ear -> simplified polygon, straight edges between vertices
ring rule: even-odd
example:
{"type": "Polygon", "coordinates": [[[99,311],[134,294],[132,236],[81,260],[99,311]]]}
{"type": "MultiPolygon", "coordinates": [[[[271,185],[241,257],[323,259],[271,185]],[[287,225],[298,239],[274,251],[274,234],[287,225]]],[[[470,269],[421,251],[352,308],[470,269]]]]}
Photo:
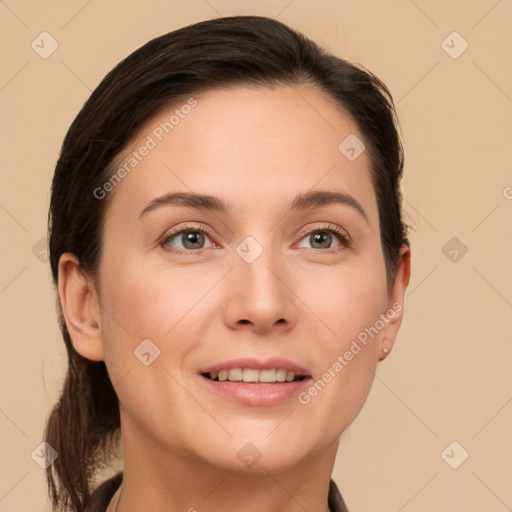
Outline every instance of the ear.
{"type": "Polygon", "coordinates": [[[411,258],[410,249],[407,245],[403,245],[400,250],[396,265],[395,279],[391,290],[389,294],[388,304],[385,316],[386,324],[382,332],[379,349],[380,361],[388,355],[392,348],[399,330],[403,317],[404,302],[405,292],[410,280],[411,262],[411,258]]]}
{"type": "Polygon", "coordinates": [[[68,331],[75,349],[81,356],[94,361],[104,361],[104,354],[100,323],[100,310],[97,293],[92,278],[85,273],[81,267],[77,257],[71,253],[65,253],[60,256],[58,272],[58,288],[62,310],[68,331]]]}

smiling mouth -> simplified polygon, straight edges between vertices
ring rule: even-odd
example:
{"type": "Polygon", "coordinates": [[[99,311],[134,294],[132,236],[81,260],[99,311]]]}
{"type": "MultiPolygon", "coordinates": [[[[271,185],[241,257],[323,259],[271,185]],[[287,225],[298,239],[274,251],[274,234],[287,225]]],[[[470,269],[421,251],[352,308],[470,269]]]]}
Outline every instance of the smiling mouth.
{"type": "Polygon", "coordinates": [[[214,382],[228,382],[250,384],[284,384],[292,382],[299,382],[310,377],[306,375],[296,375],[295,372],[282,369],[259,370],[247,368],[232,368],[234,369],[201,373],[202,376],[214,382]]]}

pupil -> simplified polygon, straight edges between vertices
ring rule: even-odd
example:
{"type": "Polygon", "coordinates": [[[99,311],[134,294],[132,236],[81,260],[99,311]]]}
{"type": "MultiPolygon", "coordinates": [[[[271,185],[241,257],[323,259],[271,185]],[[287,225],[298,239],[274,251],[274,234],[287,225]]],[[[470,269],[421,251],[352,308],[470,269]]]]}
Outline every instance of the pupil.
{"type": "Polygon", "coordinates": [[[199,247],[193,245],[198,243],[202,246],[203,245],[199,243],[202,241],[203,234],[198,232],[189,232],[184,235],[185,237],[184,246],[188,249],[195,249],[199,247]],[[190,247],[189,244],[193,244],[190,247]]]}

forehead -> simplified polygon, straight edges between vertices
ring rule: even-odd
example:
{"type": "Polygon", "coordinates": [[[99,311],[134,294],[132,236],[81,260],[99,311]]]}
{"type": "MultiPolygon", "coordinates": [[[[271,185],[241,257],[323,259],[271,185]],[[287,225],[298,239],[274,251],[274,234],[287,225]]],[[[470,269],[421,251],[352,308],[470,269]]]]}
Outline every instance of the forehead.
{"type": "Polygon", "coordinates": [[[312,188],[331,189],[357,194],[371,217],[376,214],[376,204],[371,183],[369,158],[365,150],[355,159],[349,159],[344,151],[344,140],[364,142],[355,122],[340,106],[322,91],[306,85],[297,86],[225,88],[208,91],[186,99],[161,112],[147,123],[134,140],[118,157],[114,170],[124,169],[123,178],[114,186],[112,207],[142,211],[147,202],[157,196],[174,191],[191,191],[219,196],[240,209],[251,208],[269,211],[281,202],[288,204],[291,197],[312,188]]]}

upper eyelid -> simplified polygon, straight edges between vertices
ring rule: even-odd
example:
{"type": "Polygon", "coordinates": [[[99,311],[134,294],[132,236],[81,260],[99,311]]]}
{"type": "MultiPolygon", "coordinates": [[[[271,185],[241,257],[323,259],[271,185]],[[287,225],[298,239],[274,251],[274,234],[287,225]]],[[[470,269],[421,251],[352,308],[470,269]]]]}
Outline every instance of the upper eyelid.
{"type": "Polygon", "coordinates": [[[311,233],[317,231],[326,231],[333,232],[338,235],[351,240],[351,238],[347,231],[340,227],[336,225],[326,222],[320,222],[319,225],[313,227],[309,227],[299,231],[297,236],[303,235],[306,236],[311,233]]]}
{"type": "Polygon", "coordinates": [[[177,229],[172,229],[166,232],[165,236],[163,237],[172,236],[188,231],[200,231],[205,232],[205,233],[210,235],[212,231],[210,228],[205,227],[205,226],[200,224],[196,225],[191,225],[187,224],[187,225],[181,227],[177,229]]]}

